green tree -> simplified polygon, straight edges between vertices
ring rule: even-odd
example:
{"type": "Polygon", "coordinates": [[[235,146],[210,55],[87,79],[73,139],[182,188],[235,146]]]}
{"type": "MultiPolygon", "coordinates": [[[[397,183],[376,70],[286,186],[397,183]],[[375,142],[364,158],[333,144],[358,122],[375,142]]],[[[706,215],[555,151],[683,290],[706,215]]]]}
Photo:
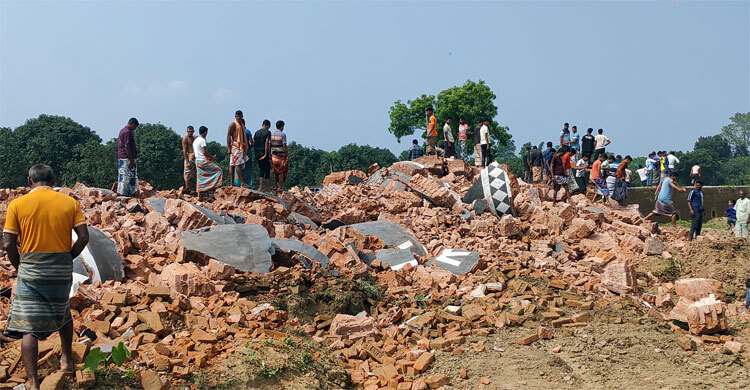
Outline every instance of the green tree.
{"type": "Polygon", "coordinates": [[[722,127],[721,134],[731,145],[736,155],[748,156],[748,150],[750,146],[750,112],[745,113],[735,113],[735,115],[730,118],[730,124],[722,127]]]}
{"type": "Polygon", "coordinates": [[[0,129],[0,139],[3,139],[0,143],[0,187],[5,188],[13,188],[25,185],[28,168],[19,157],[20,144],[17,138],[11,129],[4,127],[0,129]]]}
{"type": "Polygon", "coordinates": [[[721,184],[742,185],[750,185],[750,156],[739,156],[728,160],[722,164],[719,171],[719,176],[726,181],[721,184]]]}
{"type": "Polygon", "coordinates": [[[383,167],[389,166],[397,161],[396,157],[387,149],[365,145],[349,144],[341,147],[338,151],[329,153],[333,164],[333,169],[336,171],[356,169],[361,170],[366,172],[369,166],[376,163],[383,167]]]}
{"type": "Polygon", "coordinates": [[[19,141],[18,156],[25,170],[33,164],[43,163],[52,167],[59,179],[66,176],[65,165],[74,158],[77,146],[86,144],[90,141],[101,143],[101,138],[89,128],[78,123],[67,117],[41,114],[39,117],[27,120],[25,124],[20,126],[14,130],[15,139],[19,141]]]}
{"type": "Polygon", "coordinates": [[[425,111],[428,106],[435,106],[435,97],[431,95],[423,95],[415,99],[407,101],[407,103],[402,103],[399,99],[389,108],[390,124],[388,131],[396,137],[398,142],[404,137],[413,135],[416,129],[424,130],[426,127],[426,116],[425,111]]]}
{"type": "Polygon", "coordinates": [[[76,146],[74,153],[74,158],[67,162],[65,166],[64,174],[61,178],[62,183],[67,186],[71,186],[78,182],[84,183],[88,186],[109,189],[117,179],[116,156],[117,141],[113,139],[106,144],[102,144],[94,140],[91,140],[84,144],[76,146]]]}
{"type": "Polygon", "coordinates": [[[287,179],[287,187],[300,186],[315,186],[320,184],[325,176],[333,170],[332,162],[329,157],[327,152],[318,149],[305,147],[295,142],[288,144],[289,160],[289,171],[287,179]]]}
{"type": "Polygon", "coordinates": [[[171,129],[161,124],[154,124],[144,123],[139,126],[135,133],[138,152],[138,171],[139,179],[146,180],[158,189],[168,189],[180,187],[183,183],[183,167],[181,145],[181,137],[171,129]]]}
{"type": "MultiPolygon", "coordinates": [[[[487,119],[491,121],[490,127],[491,149],[496,154],[501,151],[501,147],[507,145],[511,138],[508,128],[492,120],[497,116],[498,110],[494,102],[496,96],[484,81],[475,82],[470,80],[460,86],[452,87],[442,91],[435,97],[428,95],[423,95],[404,104],[399,100],[394,103],[389,110],[390,118],[389,132],[395,136],[400,143],[402,137],[413,135],[416,129],[424,130],[426,126],[425,110],[427,106],[434,106],[436,116],[441,124],[448,118],[452,119],[452,132],[456,133],[459,119],[464,118],[470,125],[470,133],[479,121],[487,119]]],[[[474,146],[474,138],[470,136],[467,142],[467,148],[471,151],[474,146]]],[[[442,138],[442,126],[438,126],[438,136],[442,138]]]]}
{"type": "Polygon", "coordinates": [[[720,135],[712,135],[714,136],[700,137],[698,139],[694,145],[694,151],[703,150],[720,160],[725,160],[732,157],[732,147],[726,139],[720,135]]]}

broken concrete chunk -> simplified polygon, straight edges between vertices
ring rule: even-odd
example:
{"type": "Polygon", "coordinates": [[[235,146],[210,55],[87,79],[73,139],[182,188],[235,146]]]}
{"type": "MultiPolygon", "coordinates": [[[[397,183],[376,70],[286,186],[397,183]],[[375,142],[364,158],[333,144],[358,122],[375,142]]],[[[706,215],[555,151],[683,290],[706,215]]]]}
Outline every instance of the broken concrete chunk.
{"type": "Polygon", "coordinates": [[[409,249],[415,254],[421,256],[426,256],[427,252],[423,245],[414,235],[401,225],[393,222],[382,220],[354,224],[349,226],[364,235],[371,235],[376,236],[381,239],[387,248],[392,248],[409,249]]]}
{"type": "Polygon", "coordinates": [[[304,257],[310,261],[319,263],[323,267],[328,267],[329,258],[312,246],[295,239],[277,239],[275,238],[271,240],[274,250],[274,259],[278,256],[285,256],[287,257],[293,254],[298,254],[304,257]]]}
{"type": "Polygon", "coordinates": [[[719,299],[723,299],[724,295],[721,282],[715,279],[703,278],[686,278],[678,280],[674,283],[675,287],[675,291],[678,296],[683,297],[691,301],[695,301],[713,294],[719,299]]]}
{"type": "Polygon", "coordinates": [[[206,264],[209,258],[225,263],[240,271],[265,273],[270,271],[272,264],[271,257],[273,250],[271,240],[266,229],[259,225],[249,224],[236,224],[234,225],[219,225],[204,229],[186,231],[181,233],[181,257],[183,261],[191,261],[206,264]]]}
{"type": "MultiPolygon", "coordinates": [[[[89,236],[89,241],[84,251],[73,261],[73,268],[74,272],[85,276],[90,276],[91,282],[101,282],[109,280],[113,280],[120,281],[124,276],[124,271],[122,259],[119,254],[114,241],[107,236],[99,229],[92,226],[88,226],[89,236]]],[[[77,238],[75,232],[72,232],[74,241],[77,238]]]]}
{"type": "Polygon", "coordinates": [[[439,255],[429,262],[430,265],[447,270],[456,275],[461,275],[475,271],[480,259],[480,253],[473,251],[469,251],[461,249],[455,249],[447,248],[442,250],[439,255]]]}

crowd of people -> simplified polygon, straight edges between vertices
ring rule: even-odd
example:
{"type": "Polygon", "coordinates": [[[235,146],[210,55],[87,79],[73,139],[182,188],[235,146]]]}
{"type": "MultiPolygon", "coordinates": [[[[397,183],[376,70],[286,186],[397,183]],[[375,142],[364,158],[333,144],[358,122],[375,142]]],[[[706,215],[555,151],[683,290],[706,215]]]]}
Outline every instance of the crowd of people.
{"type": "MultiPolygon", "coordinates": [[[[469,158],[468,143],[469,137],[473,137],[474,143],[474,159],[478,166],[486,167],[491,162],[490,131],[491,122],[488,118],[478,120],[473,132],[469,123],[463,118],[459,118],[457,140],[453,132],[451,118],[446,118],[443,123],[442,155],[447,158],[459,158],[465,160],[469,158]]],[[[438,147],[438,121],[432,107],[427,107],[426,114],[425,148],[422,147],[417,139],[412,139],[412,145],[409,151],[409,159],[413,160],[426,155],[437,155],[441,153],[438,147]]]]}
{"type": "MultiPolygon", "coordinates": [[[[271,122],[267,119],[263,120],[261,127],[254,132],[247,128],[242,111],[238,110],[228,127],[226,137],[227,156],[229,156],[229,173],[232,185],[250,187],[250,181],[248,164],[256,164],[258,169],[258,190],[266,192],[274,190],[278,192],[283,190],[288,172],[288,147],[284,120],[278,120],[275,124],[275,130],[271,131],[271,122]],[[273,172],[274,181],[270,181],[273,172]]],[[[182,190],[184,194],[197,194],[200,200],[212,196],[214,190],[222,186],[224,181],[223,169],[217,162],[217,158],[209,152],[207,138],[208,130],[207,126],[200,126],[196,137],[194,128],[191,124],[182,138],[181,145],[184,171],[183,175],[184,185],[182,190]]],[[[135,132],[139,125],[137,118],[130,118],[126,126],[120,130],[117,140],[117,164],[118,176],[116,188],[117,193],[124,196],[132,196],[138,192],[137,165],[138,152],[135,140],[135,132]]]]}

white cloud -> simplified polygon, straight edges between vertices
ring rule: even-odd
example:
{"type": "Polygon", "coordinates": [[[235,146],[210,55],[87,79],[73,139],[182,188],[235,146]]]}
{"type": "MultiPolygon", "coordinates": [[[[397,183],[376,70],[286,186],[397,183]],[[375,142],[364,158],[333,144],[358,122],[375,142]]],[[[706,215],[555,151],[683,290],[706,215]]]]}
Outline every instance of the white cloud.
{"type": "Polygon", "coordinates": [[[168,98],[184,94],[189,88],[188,82],[181,80],[169,80],[171,81],[163,82],[138,83],[130,81],[123,86],[123,92],[129,96],[153,98],[168,98]]]}
{"type": "Polygon", "coordinates": [[[225,101],[230,98],[234,95],[234,92],[228,88],[220,87],[212,92],[212,99],[216,102],[221,102],[225,101]]]}

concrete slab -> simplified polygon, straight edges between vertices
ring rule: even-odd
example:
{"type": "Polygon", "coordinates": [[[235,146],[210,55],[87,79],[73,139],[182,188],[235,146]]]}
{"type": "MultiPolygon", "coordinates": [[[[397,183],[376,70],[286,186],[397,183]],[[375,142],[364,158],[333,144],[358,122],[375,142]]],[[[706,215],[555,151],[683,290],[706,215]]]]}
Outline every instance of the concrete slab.
{"type": "MultiPolygon", "coordinates": [[[[210,219],[217,225],[228,224],[236,224],[237,222],[232,216],[219,214],[203,206],[199,205],[194,205],[195,207],[210,219]]],[[[166,199],[159,197],[147,198],[146,201],[148,203],[148,207],[157,212],[164,214],[165,208],[166,199]]]]}
{"type": "Polygon", "coordinates": [[[445,269],[456,275],[460,275],[474,271],[478,264],[481,255],[477,252],[460,249],[444,249],[438,256],[428,262],[429,265],[445,269]]]}
{"type": "MultiPolygon", "coordinates": [[[[88,226],[89,236],[89,242],[83,252],[73,260],[73,272],[85,276],[89,276],[89,269],[91,272],[91,282],[114,280],[121,280],[124,276],[124,270],[122,258],[119,256],[115,242],[107,236],[100,230],[92,226],[88,226]]],[[[73,241],[78,238],[74,231],[72,232],[73,241]]]]}
{"type": "Polygon", "coordinates": [[[197,256],[209,257],[231,266],[240,271],[264,273],[269,272],[272,266],[271,256],[274,252],[271,240],[266,229],[259,225],[249,224],[228,224],[224,225],[215,225],[208,228],[186,231],[181,234],[181,241],[186,257],[197,256]]]}
{"type": "Polygon", "coordinates": [[[299,254],[310,260],[321,264],[322,267],[328,267],[329,258],[312,246],[295,239],[278,239],[274,238],[271,241],[275,251],[274,258],[275,261],[277,256],[282,256],[287,257],[294,253],[299,254]]]}
{"type": "Polygon", "coordinates": [[[421,256],[426,256],[427,252],[422,243],[410,232],[403,226],[393,222],[384,220],[379,220],[349,225],[364,235],[373,235],[378,237],[383,241],[387,248],[409,249],[415,254],[421,256]]]}

